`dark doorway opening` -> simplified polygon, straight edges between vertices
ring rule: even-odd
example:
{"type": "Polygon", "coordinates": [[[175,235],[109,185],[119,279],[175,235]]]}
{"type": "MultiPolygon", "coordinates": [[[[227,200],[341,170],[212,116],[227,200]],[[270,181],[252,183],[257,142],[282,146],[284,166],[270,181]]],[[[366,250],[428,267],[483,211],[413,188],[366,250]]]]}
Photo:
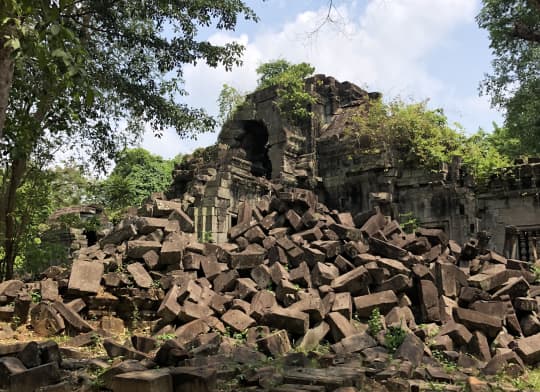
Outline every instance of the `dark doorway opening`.
{"type": "Polygon", "coordinates": [[[268,137],[269,139],[268,131],[263,122],[252,120],[242,121],[243,134],[242,134],[240,142],[241,146],[246,152],[246,157],[251,163],[251,172],[254,176],[263,177],[270,179],[272,174],[272,167],[271,162],[268,156],[268,137]]]}
{"type": "Polygon", "coordinates": [[[85,230],[84,233],[86,237],[87,241],[87,243],[89,247],[96,244],[98,239],[96,231],[90,230],[85,230]]]}

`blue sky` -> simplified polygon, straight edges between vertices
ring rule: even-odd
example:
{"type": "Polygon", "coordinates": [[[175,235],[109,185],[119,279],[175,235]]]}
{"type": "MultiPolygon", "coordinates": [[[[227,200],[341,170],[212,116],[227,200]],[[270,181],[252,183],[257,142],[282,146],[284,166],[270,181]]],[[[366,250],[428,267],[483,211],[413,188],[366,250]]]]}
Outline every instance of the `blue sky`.
{"type": "MultiPolygon", "coordinates": [[[[202,107],[212,114],[217,112],[217,98],[224,82],[245,93],[255,89],[257,77],[254,69],[262,63],[281,57],[293,62],[307,61],[316,67],[316,72],[336,77],[340,81],[348,80],[370,91],[381,91],[386,98],[399,96],[405,99],[422,100],[429,98],[429,107],[443,108],[450,121],[461,123],[469,134],[481,128],[492,131],[492,122],[502,123],[501,113],[490,108],[488,97],[479,97],[478,86],[485,73],[490,71],[491,54],[487,34],[476,26],[475,18],[481,6],[480,0],[335,0],[331,16],[337,23],[326,23],[316,34],[311,34],[323,21],[329,8],[327,0],[246,0],[260,18],[259,23],[241,22],[235,32],[205,31],[203,35],[216,44],[234,40],[242,42],[246,46],[242,66],[228,73],[222,68],[210,68],[203,64],[185,68],[185,88],[191,94],[182,101],[195,107],[202,107]]],[[[182,140],[171,129],[160,139],[155,139],[148,129],[140,146],[168,158],[180,153],[188,153],[198,147],[210,145],[216,140],[218,132],[199,136],[197,140],[182,140]]]]}

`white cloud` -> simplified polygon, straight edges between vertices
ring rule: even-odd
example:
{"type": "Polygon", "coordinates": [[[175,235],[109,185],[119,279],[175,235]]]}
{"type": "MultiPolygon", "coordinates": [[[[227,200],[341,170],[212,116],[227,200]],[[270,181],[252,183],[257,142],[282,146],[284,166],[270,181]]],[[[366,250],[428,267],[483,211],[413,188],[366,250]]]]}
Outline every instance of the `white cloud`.
{"type": "MultiPolygon", "coordinates": [[[[474,17],[478,10],[479,0],[370,0],[363,9],[355,2],[338,7],[331,16],[337,23],[325,23],[316,34],[308,34],[321,24],[327,12],[327,8],[299,13],[294,21],[272,31],[267,31],[251,37],[220,32],[210,38],[212,42],[223,43],[234,39],[246,45],[242,67],[226,73],[223,68],[212,69],[204,65],[185,68],[186,89],[191,95],[186,98],[187,103],[196,107],[203,107],[213,114],[217,111],[216,99],[224,82],[242,91],[249,91],[255,87],[257,76],[255,70],[260,63],[282,57],[293,62],[307,61],[316,67],[317,72],[333,76],[342,81],[348,80],[361,86],[367,85],[370,89],[381,92],[390,97],[398,95],[420,99],[430,97],[435,106],[449,105],[448,114],[467,119],[474,123],[475,111],[482,110],[482,116],[489,116],[489,109],[485,107],[485,100],[468,95],[463,97],[449,85],[448,81],[432,75],[427,65],[433,50],[451,42],[453,32],[465,25],[474,23],[474,17]]],[[[175,146],[174,137],[166,137],[167,152],[175,147],[177,152],[188,152],[198,145],[208,144],[217,138],[215,134],[201,139],[198,144],[177,141],[175,146]]],[[[146,137],[144,146],[151,149],[153,144],[146,137]]]]}

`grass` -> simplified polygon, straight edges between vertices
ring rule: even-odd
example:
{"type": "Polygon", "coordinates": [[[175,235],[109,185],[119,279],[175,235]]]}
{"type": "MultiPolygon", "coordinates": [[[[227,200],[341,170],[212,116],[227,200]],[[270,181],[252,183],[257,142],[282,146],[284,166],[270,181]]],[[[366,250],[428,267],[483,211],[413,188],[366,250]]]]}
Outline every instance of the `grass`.
{"type": "Polygon", "coordinates": [[[528,369],[525,374],[520,377],[513,379],[508,379],[513,386],[521,391],[529,390],[532,391],[540,391],[540,367],[532,369],[528,369]]]}
{"type": "Polygon", "coordinates": [[[437,361],[441,366],[447,373],[452,373],[458,370],[458,367],[456,363],[450,360],[445,357],[444,353],[438,350],[432,350],[432,352],[433,358],[437,360],[437,361]]]}

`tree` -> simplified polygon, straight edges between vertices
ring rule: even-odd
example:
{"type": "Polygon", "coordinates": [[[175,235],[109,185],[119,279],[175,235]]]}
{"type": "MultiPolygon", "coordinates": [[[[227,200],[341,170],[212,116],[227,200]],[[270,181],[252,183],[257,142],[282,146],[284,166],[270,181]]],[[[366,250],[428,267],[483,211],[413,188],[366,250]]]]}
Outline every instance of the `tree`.
{"type": "Polygon", "coordinates": [[[370,145],[374,148],[387,148],[396,152],[398,157],[405,165],[422,166],[432,170],[438,170],[441,163],[450,161],[457,151],[463,140],[459,130],[450,127],[442,109],[431,110],[427,108],[427,101],[406,103],[398,98],[386,103],[381,100],[372,101],[367,109],[360,109],[357,116],[353,120],[353,124],[347,134],[358,138],[364,136],[368,146],[370,145]]]}
{"type": "Polygon", "coordinates": [[[481,131],[467,138],[458,123],[451,127],[442,109],[428,109],[427,101],[406,103],[399,99],[395,99],[387,103],[379,100],[370,103],[368,107],[361,109],[353,119],[351,127],[347,131],[346,135],[363,141],[363,147],[366,151],[384,149],[392,151],[398,163],[405,167],[422,167],[428,170],[438,171],[442,163],[450,163],[454,157],[462,157],[464,163],[479,182],[486,181],[494,170],[501,167],[509,166],[511,161],[505,154],[499,151],[495,141],[499,135],[493,136],[481,131]]]}
{"type": "Polygon", "coordinates": [[[313,96],[305,90],[305,84],[304,79],[312,75],[316,68],[305,62],[297,64],[293,64],[283,59],[278,59],[260,65],[256,70],[259,77],[257,89],[267,88],[275,86],[278,98],[278,105],[283,115],[294,125],[300,126],[307,121],[311,117],[310,106],[315,100],[313,96]]]}
{"type": "Polygon", "coordinates": [[[182,136],[213,129],[215,121],[202,110],[191,108],[181,103],[181,96],[186,94],[181,85],[183,65],[204,61],[211,66],[223,65],[228,69],[239,62],[242,46],[236,43],[217,45],[198,39],[199,29],[211,26],[225,30],[234,29],[239,14],[250,20],[258,19],[242,0],[149,1],[145,0],[60,0],[56,1],[0,0],[0,160],[2,181],[0,191],[0,247],[4,250],[0,263],[0,278],[10,278],[13,273],[13,263],[17,253],[15,242],[18,201],[18,190],[24,185],[32,166],[43,167],[50,162],[60,147],[70,147],[73,152],[86,156],[97,168],[104,168],[108,160],[139,137],[145,123],[158,135],[167,127],[173,127],[182,136]],[[128,127],[121,126],[128,119],[128,127]]]}
{"type": "Polygon", "coordinates": [[[166,160],[159,156],[152,154],[146,150],[141,148],[123,150],[116,160],[116,165],[110,175],[104,180],[97,185],[97,192],[96,196],[101,205],[106,206],[111,217],[115,217],[122,213],[125,208],[131,206],[139,206],[151,193],[165,191],[171,184],[174,165],[180,158],[178,157],[173,160],[166,160]]]}
{"type": "Polygon", "coordinates": [[[540,155],[540,86],[540,0],[484,0],[482,9],[477,18],[479,26],[489,32],[491,42],[490,46],[495,57],[492,63],[493,71],[492,75],[487,75],[481,87],[482,91],[491,96],[492,104],[505,110],[506,114],[505,124],[509,137],[520,139],[520,148],[521,154],[540,155]]]}
{"type": "Polygon", "coordinates": [[[218,104],[219,112],[218,116],[219,124],[222,125],[231,118],[235,111],[244,103],[245,99],[245,95],[241,94],[238,90],[231,86],[227,84],[223,84],[222,89],[218,98],[218,104]]]}

